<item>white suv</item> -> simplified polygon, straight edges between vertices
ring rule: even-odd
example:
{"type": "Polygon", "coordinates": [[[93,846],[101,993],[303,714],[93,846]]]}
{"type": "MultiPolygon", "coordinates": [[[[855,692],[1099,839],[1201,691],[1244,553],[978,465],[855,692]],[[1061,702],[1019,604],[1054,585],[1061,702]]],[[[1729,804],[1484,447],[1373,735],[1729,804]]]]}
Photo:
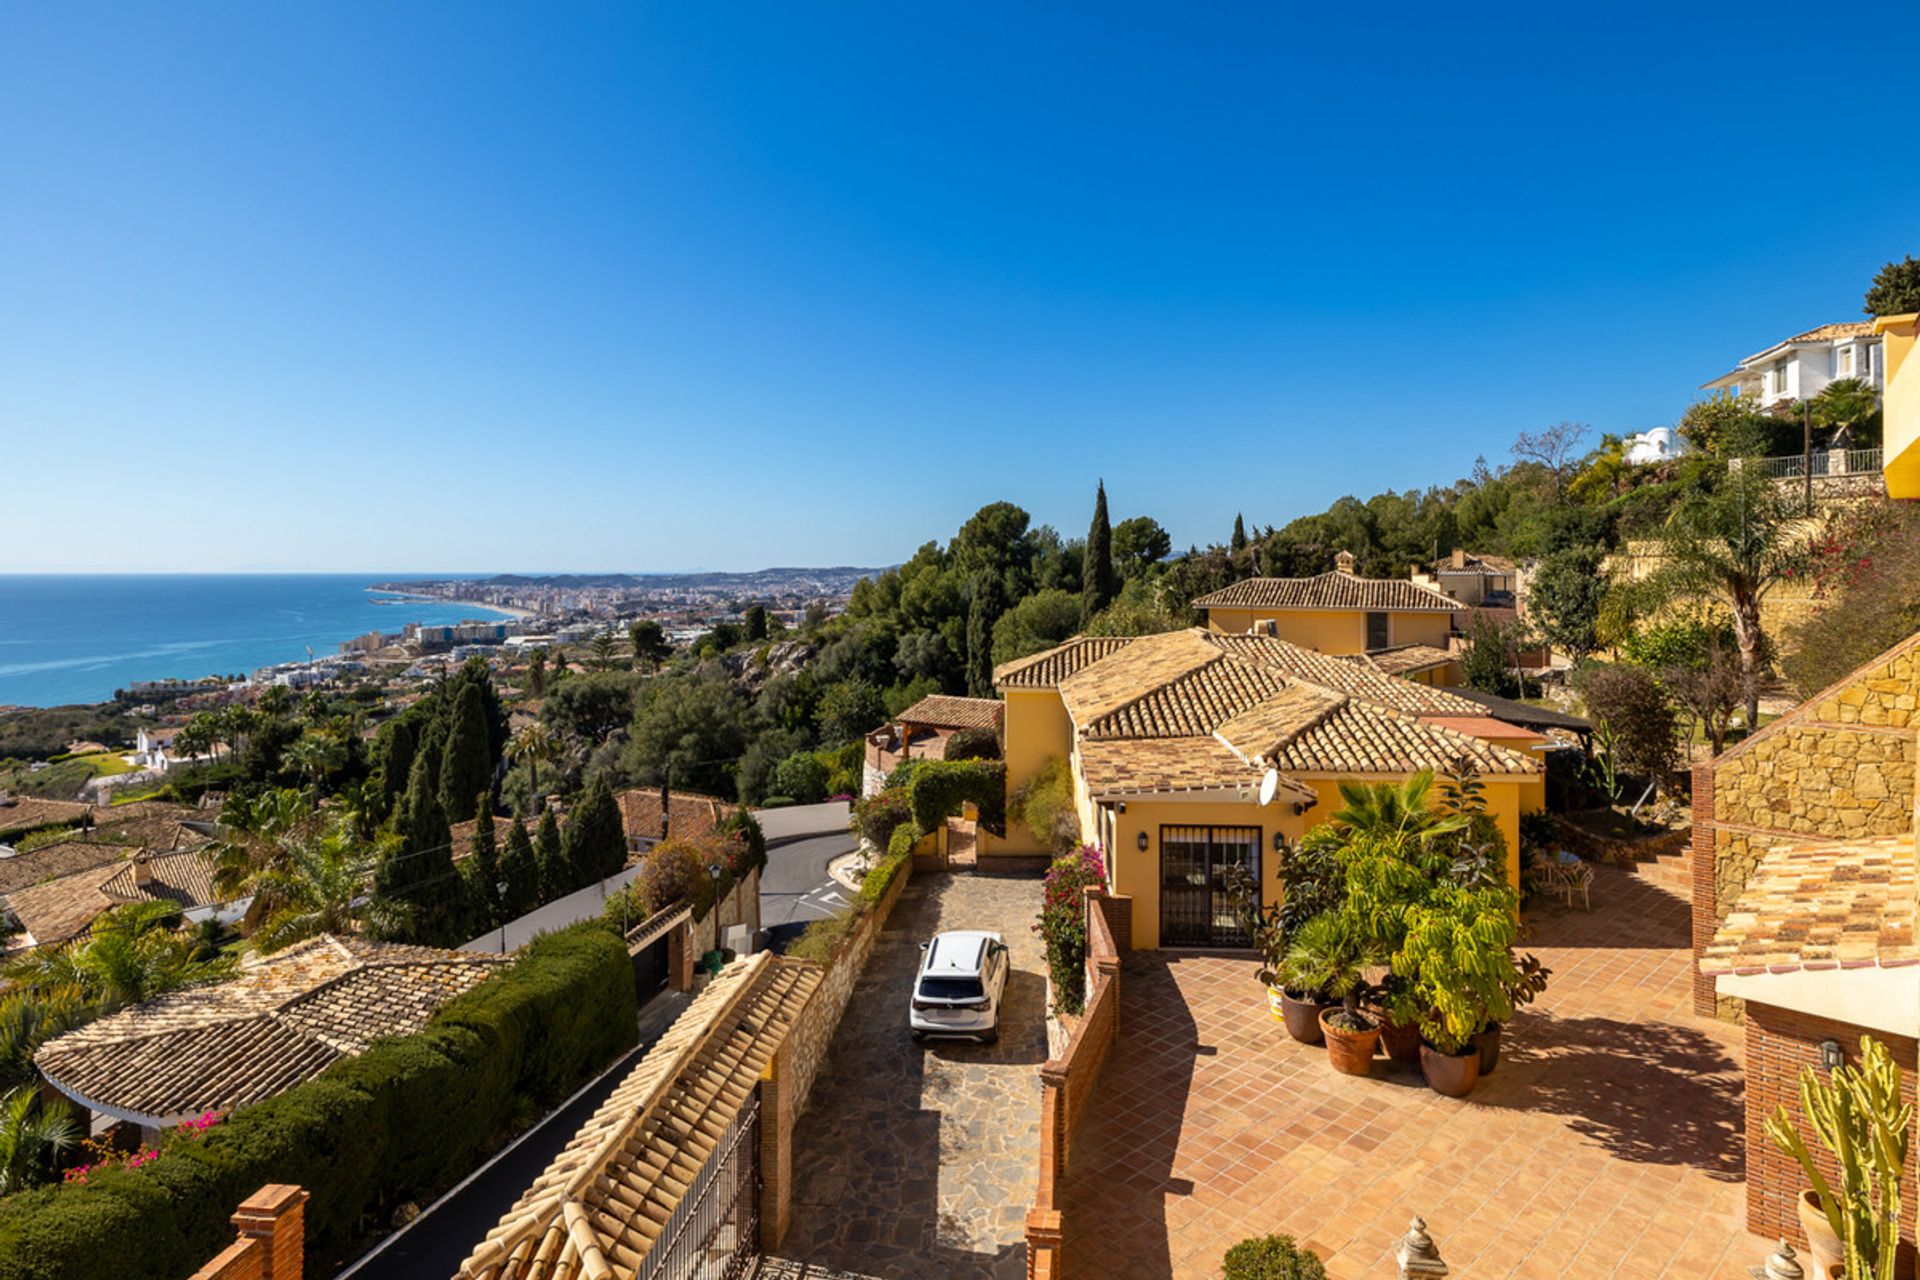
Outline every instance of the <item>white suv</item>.
{"type": "Polygon", "coordinates": [[[983,931],[949,931],[937,935],[930,943],[922,943],[922,962],[917,972],[910,1013],[910,1031],[916,1041],[937,1037],[968,1038],[991,1044],[998,1039],[1000,1009],[1009,967],[1007,948],[1000,934],[983,931]]]}

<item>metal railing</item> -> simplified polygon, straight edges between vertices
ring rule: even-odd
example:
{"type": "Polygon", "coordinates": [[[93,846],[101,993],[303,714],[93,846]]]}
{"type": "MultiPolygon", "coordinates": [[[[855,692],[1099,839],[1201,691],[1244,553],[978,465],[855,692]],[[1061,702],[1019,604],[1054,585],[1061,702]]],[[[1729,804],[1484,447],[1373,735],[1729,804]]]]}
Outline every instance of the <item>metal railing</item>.
{"type": "Polygon", "coordinates": [[[1881,471],[1883,464],[1883,450],[1877,448],[1816,450],[1809,457],[1805,455],[1793,455],[1752,460],[1761,470],[1770,479],[1802,479],[1810,473],[1817,478],[1822,476],[1839,477],[1874,474],[1881,471]]]}
{"type": "Polygon", "coordinates": [[[660,1237],[640,1261],[636,1280],[740,1280],[750,1274],[759,1257],[759,1097],[757,1092],[750,1097],[696,1177],[688,1193],[673,1210],[660,1237]]]}

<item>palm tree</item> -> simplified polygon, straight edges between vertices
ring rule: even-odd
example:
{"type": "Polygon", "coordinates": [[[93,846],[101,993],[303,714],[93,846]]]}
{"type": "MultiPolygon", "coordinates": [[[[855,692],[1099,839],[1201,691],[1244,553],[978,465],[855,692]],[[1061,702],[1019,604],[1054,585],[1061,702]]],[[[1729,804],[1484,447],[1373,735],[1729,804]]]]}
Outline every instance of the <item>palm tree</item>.
{"type": "Polygon", "coordinates": [[[251,797],[239,794],[229,796],[223,804],[218,822],[219,836],[206,850],[213,863],[213,881],[216,891],[228,899],[242,895],[242,887],[256,871],[283,858],[282,839],[312,825],[317,819],[315,798],[311,792],[283,788],[251,797]]]}
{"type": "Polygon", "coordinates": [[[262,868],[249,883],[250,889],[276,906],[253,940],[261,952],[270,952],[323,933],[348,933],[364,925],[391,934],[399,923],[389,902],[369,895],[368,887],[385,842],[396,840],[390,836],[368,842],[358,834],[351,813],[340,811],[322,832],[291,840],[285,865],[262,868]]]}
{"type": "Polygon", "coordinates": [[[1424,843],[1436,836],[1461,830],[1469,825],[1470,815],[1441,812],[1429,803],[1435,774],[1430,770],[1420,770],[1398,786],[1388,783],[1362,784],[1339,782],[1339,791],[1346,806],[1332,815],[1332,821],[1353,833],[1399,842],[1413,840],[1424,843]]]}
{"type": "Polygon", "coordinates": [[[341,764],[345,754],[344,744],[331,728],[309,731],[289,746],[283,757],[284,766],[293,768],[311,786],[316,787],[341,764]]]}
{"type": "Polygon", "coordinates": [[[525,726],[508,745],[507,757],[516,763],[526,763],[530,772],[530,807],[537,806],[539,800],[538,769],[541,763],[554,761],[560,754],[560,744],[544,724],[536,722],[525,726]]]}
{"type": "Polygon", "coordinates": [[[115,908],[95,922],[90,936],[62,947],[37,949],[9,963],[0,974],[29,993],[66,990],[78,992],[97,1013],[103,1014],[175,990],[220,980],[231,975],[230,959],[198,960],[195,940],[170,928],[180,918],[180,908],[169,902],[140,902],[115,908]]]}
{"type": "Polygon", "coordinates": [[[50,1181],[57,1170],[59,1157],[76,1144],[80,1132],[70,1109],[63,1104],[43,1106],[36,1088],[22,1087],[0,1096],[0,1196],[50,1181]]]}

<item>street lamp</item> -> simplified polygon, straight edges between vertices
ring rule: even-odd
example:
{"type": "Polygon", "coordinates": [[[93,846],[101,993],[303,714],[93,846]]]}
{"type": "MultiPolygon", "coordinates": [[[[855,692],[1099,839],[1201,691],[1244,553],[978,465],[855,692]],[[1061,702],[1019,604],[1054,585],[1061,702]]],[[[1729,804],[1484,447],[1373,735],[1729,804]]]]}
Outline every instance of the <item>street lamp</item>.
{"type": "Polygon", "coordinates": [[[502,915],[500,930],[500,940],[499,944],[500,954],[505,955],[505,942],[506,920],[504,914],[504,903],[508,888],[508,883],[503,879],[498,881],[496,886],[499,896],[500,908],[502,915]]]}

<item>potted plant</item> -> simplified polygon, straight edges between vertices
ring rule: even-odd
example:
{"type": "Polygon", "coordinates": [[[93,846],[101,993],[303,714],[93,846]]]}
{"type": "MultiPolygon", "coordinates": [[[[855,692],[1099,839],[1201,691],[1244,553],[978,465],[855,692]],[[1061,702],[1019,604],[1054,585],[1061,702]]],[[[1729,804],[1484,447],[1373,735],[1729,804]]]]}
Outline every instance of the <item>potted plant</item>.
{"type": "Polygon", "coordinates": [[[1511,949],[1516,926],[1508,908],[1513,896],[1509,890],[1442,886],[1428,902],[1409,908],[1403,945],[1395,957],[1395,969],[1413,975],[1413,1001],[1423,1010],[1421,1064],[1430,1087],[1449,1096],[1466,1096],[1478,1082],[1481,1055],[1475,1038],[1492,1024],[1511,1017],[1512,1007],[1507,991],[1520,977],[1511,949]]]}
{"type": "Polygon", "coordinates": [[[1286,954],[1283,975],[1286,988],[1322,991],[1342,1002],[1321,1012],[1318,1019],[1332,1067],[1345,1075],[1368,1075],[1380,1035],[1378,1024],[1361,1010],[1362,1000],[1373,990],[1366,976],[1368,966],[1380,958],[1359,921],[1345,911],[1322,914],[1300,928],[1286,954]]]}
{"type": "Polygon", "coordinates": [[[1319,1257],[1296,1243],[1293,1237],[1285,1235],[1269,1235],[1240,1241],[1226,1252],[1221,1269],[1222,1280],[1325,1280],[1326,1272],[1319,1257]]]}
{"type": "MultiPolygon", "coordinates": [[[[1534,955],[1529,953],[1514,960],[1516,975],[1506,986],[1507,1001],[1515,1010],[1529,1004],[1545,991],[1552,972],[1534,955]]],[[[1475,1037],[1480,1059],[1480,1076],[1485,1077],[1494,1071],[1499,1061],[1501,1032],[1504,1022],[1491,1020],[1475,1037]]]]}
{"type": "Polygon", "coordinates": [[[1376,1007],[1379,1017],[1381,1043],[1391,1061],[1408,1066],[1418,1066],[1421,1039],[1420,1022],[1424,1010],[1420,1008],[1412,982],[1398,973],[1390,973],[1376,988],[1376,1007]]]}
{"type": "Polygon", "coordinates": [[[1282,1022],[1291,1037],[1303,1043],[1320,1044],[1323,1039],[1318,1020],[1321,1012],[1330,1006],[1325,994],[1309,989],[1287,989],[1284,977],[1288,915],[1284,906],[1261,903],[1258,883],[1246,867],[1232,866],[1223,873],[1223,882],[1260,961],[1256,976],[1265,988],[1269,1014],[1282,1022]]]}
{"type": "Polygon", "coordinates": [[[1786,1108],[1781,1105],[1764,1124],[1770,1138],[1801,1165],[1834,1239],[1809,1231],[1810,1246],[1819,1274],[1842,1274],[1849,1280],[1894,1280],[1899,1250],[1902,1211],[1899,1182],[1905,1164],[1915,1115],[1913,1105],[1902,1101],[1901,1073],[1885,1046],[1868,1036],[1861,1041],[1860,1066],[1835,1066],[1824,1083],[1813,1068],[1802,1069],[1800,1092],[1803,1116],[1839,1167],[1839,1185],[1830,1184],[1819,1169],[1786,1108]],[[1820,1252],[1838,1243],[1838,1271],[1820,1252]]]}

